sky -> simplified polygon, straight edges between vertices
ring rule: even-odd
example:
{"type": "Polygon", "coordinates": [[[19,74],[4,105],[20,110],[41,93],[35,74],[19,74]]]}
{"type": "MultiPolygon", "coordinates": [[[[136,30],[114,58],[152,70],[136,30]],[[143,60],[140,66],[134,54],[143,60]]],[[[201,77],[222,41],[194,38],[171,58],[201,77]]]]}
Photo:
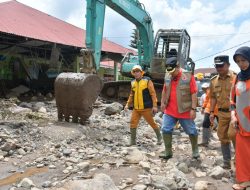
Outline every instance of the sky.
{"type": "MultiPolygon", "coordinates": [[[[140,2],[144,4],[147,11],[151,16],[153,21],[153,25],[155,34],[159,28],[166,29],[186,29],[191,37],[191,48],[190,57],[196,62],[196,68],[210,67],[214,67],[213,60],[216,55],[229,55],[230,57],[231,69],[235,71],[239,70],[232,57],[236,49],[242,46],[250,46],[250,18],[250,1],[244,0],[140,0],[140,2]]],[[[84,29],[86,22],[85,16],[86,10],[86,0],[16,0],[19,2],[34,8],[65,21],[84,29]]],[[[106,11],[104,31],[104,37],[125,47],[129,47],[132,31],[135,26],[110,8],[107,8],[106,11]]]]}

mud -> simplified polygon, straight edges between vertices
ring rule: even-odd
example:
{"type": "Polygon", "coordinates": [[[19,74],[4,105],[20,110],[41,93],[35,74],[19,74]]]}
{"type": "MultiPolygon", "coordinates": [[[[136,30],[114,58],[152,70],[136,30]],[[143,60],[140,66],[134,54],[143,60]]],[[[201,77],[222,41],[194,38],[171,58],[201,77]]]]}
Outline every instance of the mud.
{"type": "Polygon", "coordinates": [[[29,168],[23,172],[18,172],[11,175],[2,179],[0,179],[0,187],[12,184],[22,180],[23,179],[27,177],[33,176],[39,173],[49,172],[48,171],[48,167],[43,167],[45,168],[29,168]]]}

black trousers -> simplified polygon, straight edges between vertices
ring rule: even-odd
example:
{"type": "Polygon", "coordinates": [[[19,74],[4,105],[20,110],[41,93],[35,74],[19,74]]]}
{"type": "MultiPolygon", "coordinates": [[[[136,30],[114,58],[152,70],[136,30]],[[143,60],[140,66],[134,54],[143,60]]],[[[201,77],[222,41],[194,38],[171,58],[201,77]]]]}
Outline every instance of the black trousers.
{"type": "MultiPolygon", "coordinates": [[[[205,128],[210,128],[211,124],[210,119],[210,114],[208,113],[204,113],[204,117],[202,127],[205,128]]],[[[218,122],[218,118],[216,115],[215,117],[217,120],[218,122]]]]}

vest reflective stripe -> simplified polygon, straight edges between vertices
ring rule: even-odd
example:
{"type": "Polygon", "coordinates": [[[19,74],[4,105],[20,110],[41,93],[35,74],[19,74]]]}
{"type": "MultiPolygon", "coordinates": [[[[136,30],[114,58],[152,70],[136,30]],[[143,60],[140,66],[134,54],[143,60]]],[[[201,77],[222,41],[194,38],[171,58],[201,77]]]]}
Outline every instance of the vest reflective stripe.
{"type": "Polygon", "coordinates": [[[148,85],[148,81],[151,80],[147,77],[143,77],[140,81],[133,80],[131,83],[131,88],[134,93],[134,109],[139,109],[152,108],[153,106],[153,104],[151,96],[149,92],[148,85]]]}
{"type": "Polygon", "coordinates": [[[249,84],[247,86],[247,82],[248,83],[250,83],[250,80],[246,81],[248,82],[242,81],[238,81],[236,84],[235,88],[237,97],[236,98],[236,106],[237,116],[239,120],[239,122],[241,126],[245,131],[250,132],[250,91],[249,84]]]}
{"type": "Polygon", "coordinates": [[[167,72],[165,75],[165,80],[164,78],[167,91],[166,94],[166,98],[165,103],[167,107],[167,105],[169,100],[171,88],[171,74],[170,76],[167,72]]]}
{"type": "MultiPolygon", "coordinates": [[[[191,110],[192,103],[192,99],[190,91],[190,84],[191,76],[192,76],[190,72],[186,72],[182,71],[182,73],[177,85],[176,89],[177,91],[177,101],[178,111],[179,113],[183,113],[191,110]]],[[[165,77],[165,83],[167,90],[166,105],[167,105],[169,100],[171,88],[171,76],[168,74],[166,74],[165,77]]]]}

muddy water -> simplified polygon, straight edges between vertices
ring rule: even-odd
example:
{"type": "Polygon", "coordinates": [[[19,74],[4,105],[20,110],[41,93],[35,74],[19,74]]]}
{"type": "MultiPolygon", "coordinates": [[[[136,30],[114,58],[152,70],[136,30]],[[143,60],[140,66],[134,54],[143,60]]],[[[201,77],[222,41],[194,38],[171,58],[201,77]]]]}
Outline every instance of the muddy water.
{"type": "Polygon", "coordinates": [[[5,178],[1,179],[0,180],[0,187],[3,186],[15,183],[21,180],[26,177],[28,177],[34,175],[38,173],[41,173],[48,172],[48,167],[43,167],[45,168],[30,168],[23,172],[21,172],[15,173],[5,178]]]}

